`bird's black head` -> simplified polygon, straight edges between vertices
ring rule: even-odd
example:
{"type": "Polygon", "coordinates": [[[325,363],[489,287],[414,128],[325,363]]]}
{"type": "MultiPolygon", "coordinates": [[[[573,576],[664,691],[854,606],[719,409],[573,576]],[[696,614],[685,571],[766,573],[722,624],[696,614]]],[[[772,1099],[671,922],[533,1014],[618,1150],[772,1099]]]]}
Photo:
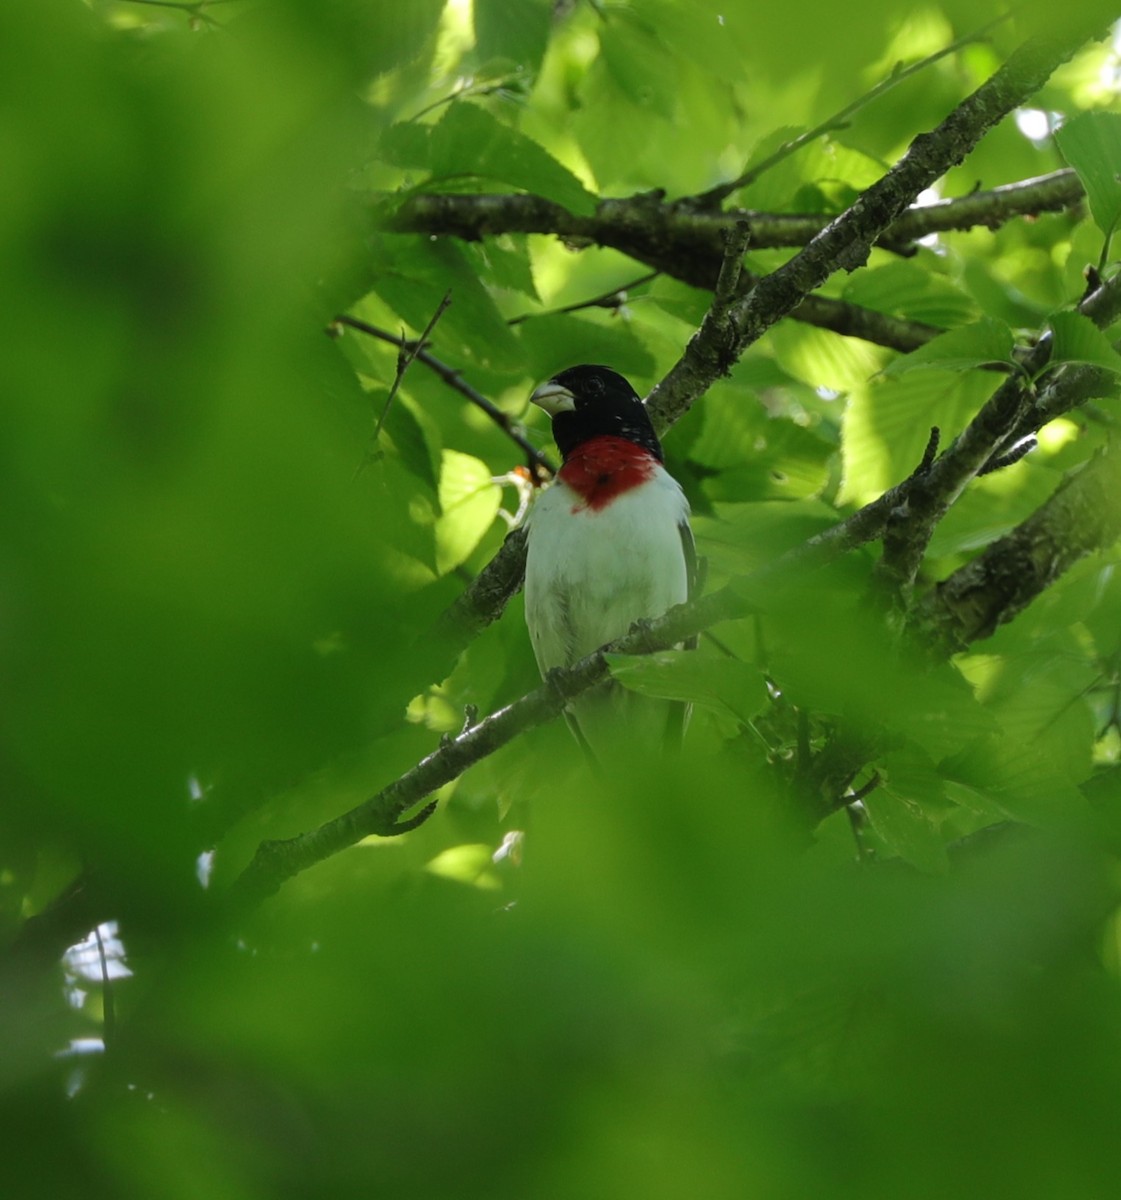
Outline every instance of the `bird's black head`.
{"type": "Polygon", "coordinates": [[[662,461],[661,447],[643,403],[628,381],[614,370],[602,365],[578,365],[563,370],[535,390],[530,399],[551,416],[555,442],[564,457],[581,444],[595,437],[612,436],[624,438],[636,444],[662,461]]]}

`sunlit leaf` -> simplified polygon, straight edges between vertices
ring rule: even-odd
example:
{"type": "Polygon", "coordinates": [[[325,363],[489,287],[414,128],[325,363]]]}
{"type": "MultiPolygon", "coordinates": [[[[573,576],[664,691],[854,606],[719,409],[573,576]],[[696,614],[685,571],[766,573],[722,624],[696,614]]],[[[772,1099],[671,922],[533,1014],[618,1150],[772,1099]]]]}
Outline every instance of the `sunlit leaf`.
{"type": "Polygon", "coordinates": [[[995,386],[995,379],[976,373],[959,374],[933,371],[916,371],[901,377],[881,378],[856,391],[846,406],[844,418],[842,499],[866,502],[909,476],[920,463],[934,428],[938,428],[944,446],[965,424],[995,386]]]}
{"type": "Polygon", "coordinates": [[[939,335],[920,348],[893,360],[883,371],[886,376],[895,376],[919,369],[940,369],[950,371],[961,371],[984,366],[998,365],[1010,368],[1014,365],[1012,354],[1015,343],[1011,331],[1004,323],[985,317],[980,321],[939,335]]]}
{"type": "Polygon", "coordinates": [[[496,517],[501,500],[501,493],[486,464],[471,456],[446,448],[443,452],[439,487],[440,513],[436,523],[437,568],[443,574],[462,564],[475,548],[496,517]]]}

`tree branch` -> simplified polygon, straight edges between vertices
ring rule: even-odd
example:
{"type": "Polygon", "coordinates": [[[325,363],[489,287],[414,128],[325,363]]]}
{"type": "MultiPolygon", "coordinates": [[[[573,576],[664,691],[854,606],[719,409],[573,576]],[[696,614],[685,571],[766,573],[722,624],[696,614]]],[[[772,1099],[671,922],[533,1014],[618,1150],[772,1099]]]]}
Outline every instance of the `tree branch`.
{"type": "Polygon", "coordinates": [[[917,606],[916,630],[932,654],[944,657],[994,633],[998,626],[1008,622],[1082,557],[1116,542],[1121,535],[1121,507],[1116,500],[1121,491],[1121,452],[1111,446],[1064,480],[1049,500],[1026,520],[930,591],[917,606]]]}
{"type": "MultiPolygon", "coordinates": [[[[578,216],[550,200],[531,194],[414,194],[384,220],[384,228],[397,232],[456,237],[471,241],[513,232],[554,235],[575,246],[593,244],[616,249],[694,286],[712,288],[720,265],[722,232],[744,219],[749,223],[753,248],[802,248],[835,219],[832,214],[785,214],[742,209],[717,212],[695,210],[687,201],[666,202],[660,193],[645,193],[626,198],[601,200],[593,216],[578,216]]],[[[931,234],[980,226],[994,228],[1015,217],[1065,210],[1084,199],[1084,190],[1073,170],[1061,170],[1051,174],[931,204],[911,206],[889,223],[879,236],[879,244],[898,249],[931,234]]]]}
{"type": "Polygon", "coordinates": [[[414,341],[402,337],[397,342],[399,349],[397,358],[395,376],[376,424],[372,439],[373,444],[376,445],[393,401],[408,369],[426,343],[429,336],[451,302],[451,291],[447,290],[421,333],[420,338],[414,341]]]}
{"type": "Polygon", "coordinates": [[[477,634],[500,616],[506,605],[522,586],[525,569],[525,531],[523,527],[510,532],[496,554],[441,616],[437,624],[437,633],[446,644],[450,654],[458,653],[477,634]]]}
{"type": "MultiPolygon", "coordinates": [[[[419,195],[412,196],[386,224],[389,229],[476,240],[506,232],[554,234],[574,246],[594,244],[617,250],[691,286],[712,290],[716,284],[726,232],[746,220],[752,248],[804,247],[835,219],[825,214],[778,214],[736,210],[726,213],[693,212],[682,202],[666,204],[658,194],[644,194],[626,199],[601,201],[593,218],[575,216],[551,201],[532,195],[419,195]]],[[[981,225],[994,228],[1015,216],[1062,210],[1084,198],[1084,191],[1074,172],[1068,170],[956,199],[910,208],[878,237],[876,244],[901,251],[925,235],[981,225]]],[[[793,319],[906,353],[944,331],[921,322],[911,321],[828,298],[808,295],[787,314],[793,319]]],[[[745,271],[743,280],[759,280],[745,271]]],[[[586,303],[606,302],[610,295],[586,303]]]]}
{"type": "Polygon", "coordinates": [[[616,311],[627,302],[629,291],[641,285],[651,282],[661,273],[654,270],[589,299],[546,311],[523,313],[508,320],[507,324],[511,326],[517,325],[540,317],[567,314],[597,307],[616,311]]]}

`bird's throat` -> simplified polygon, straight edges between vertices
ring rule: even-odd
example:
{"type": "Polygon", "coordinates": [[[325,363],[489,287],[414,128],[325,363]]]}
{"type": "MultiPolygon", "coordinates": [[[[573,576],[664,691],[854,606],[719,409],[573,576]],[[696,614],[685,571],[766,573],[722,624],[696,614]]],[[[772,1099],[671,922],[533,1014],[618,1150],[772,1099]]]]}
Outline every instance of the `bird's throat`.
{"type": "Polygon", "coordinates": [[[625,438],[602,435],[582,443],[568,455],[557,477],[580,497],[581,503],[573,509],[601,510],[619,496],[644,483],[652,477],[659,465],[655,456],[625,438]]]}

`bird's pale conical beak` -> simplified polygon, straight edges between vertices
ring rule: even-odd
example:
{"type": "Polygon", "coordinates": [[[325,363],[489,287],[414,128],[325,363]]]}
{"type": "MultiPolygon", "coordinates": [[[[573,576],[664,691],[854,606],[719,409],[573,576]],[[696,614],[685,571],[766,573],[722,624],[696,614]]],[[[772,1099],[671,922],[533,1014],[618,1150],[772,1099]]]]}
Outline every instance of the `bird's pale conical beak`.
{"type": "Polygon", "coordinates": [[[555,417],[561,412],[570,412],[575,410],[575,399],[570,391],[562,385],[553,380],[549,380],[534,391],[530,398],[531,402],[537,405],[551,417],[555,417]]]}

